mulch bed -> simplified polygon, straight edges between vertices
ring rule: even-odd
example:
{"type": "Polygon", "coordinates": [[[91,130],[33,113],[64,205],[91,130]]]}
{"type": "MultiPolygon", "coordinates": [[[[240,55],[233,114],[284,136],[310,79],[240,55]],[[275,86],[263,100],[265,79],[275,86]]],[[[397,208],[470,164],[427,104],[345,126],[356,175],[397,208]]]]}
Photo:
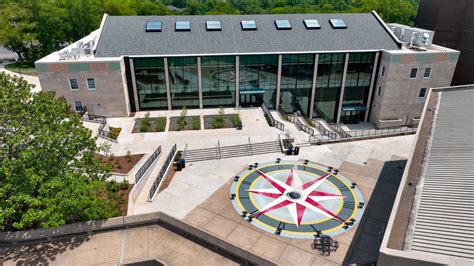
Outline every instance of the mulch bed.
{"type": "Polygon", "coordinates": [[[123,216],[126,216],[128,211],[129,195],[130,192],[133,187],[133,184],[129,184],[128,188],[125,190],[121,190],[117,191],[118,195],[123,199],[125,203],[121,206],[120,210],[123,216]]]}
{"type": "Polygon", "coordinates": [[[129,162],[126,157],[127,156],[115,156],[114,160],[110,161],[108,156],[98,154],[95,156],[100,159],[102,163],[106,164],[111,163],[109,164],[113,164],[112,171],[112,172],[126,174],[137,164],[144,155],[145,154],[135,154],[131,155],[131,161],[129,162]]]}
{"type": "MultiPolygon", "coordinates": [[[[186,116],[185,120],[185,124],[183,129],[180,129],[183,130],[200,130],[201,127],[200,122],[200,116],[186,116]],[[193,128],[193,119],[198,119],[199,121],[199,128],[193,128]]],[[[180,131],[180,130],[178,127],[178,122],[180,118],[181,117],[170,117],[169,123],[170,123],[169,127],[169,131],[180,131]]]]}
{"type": "Polygon", "coordinates": [[[207,129],[216,129],[213,124],[214,119],[220,116],[223,116],[224,120],[223,126],[221,127],[216,127],[218,128],[236,128],[237,126],[236,124],[235,126],[232,120],[233,117],[238,116],[238,114],[226,114],[222,115],[205,115],[204,118],[204,128],[207,129]]]}
{"type": "Polygon", "coordinates": [[[132,131],[132,133],[137,133],[156,132],[164,132],[166,128],[166,122],[164,123],[164,127],[159,130],[157,130],[157,126],[158,120],[162,120],[163,119],[167,120],[166,117],[150,117],[149,120],[150,126],[149,124],[148,131],[142,132],[140,130],[140,121],[144,120],[142,119],[144,118],[139,118],[135,119],[135,122],[132,131]]]}
{"type": "Polygon", "coordinates": [[[167,188],[171,182],[176,172],[176,167],[177,167],[174,163],[170,168],[170,169],[167,175],[162,181],[162,183],[158,192],[156,193],[159,193],[167,188]]]}

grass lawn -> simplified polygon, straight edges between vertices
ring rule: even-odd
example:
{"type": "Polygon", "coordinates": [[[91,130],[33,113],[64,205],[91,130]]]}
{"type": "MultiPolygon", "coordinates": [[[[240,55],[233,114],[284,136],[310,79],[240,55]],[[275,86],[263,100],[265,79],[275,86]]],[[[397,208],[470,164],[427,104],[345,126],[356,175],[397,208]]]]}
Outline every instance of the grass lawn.
{"type": "Polygon", "coordinates": [[[15,63],[17,62],[6,65],[5,64],[5,69],[17,73],[21,72],[21,74],[36,76],[37,76],[36,68],[35,67],[33,62],[21,62],[15,63]]]}

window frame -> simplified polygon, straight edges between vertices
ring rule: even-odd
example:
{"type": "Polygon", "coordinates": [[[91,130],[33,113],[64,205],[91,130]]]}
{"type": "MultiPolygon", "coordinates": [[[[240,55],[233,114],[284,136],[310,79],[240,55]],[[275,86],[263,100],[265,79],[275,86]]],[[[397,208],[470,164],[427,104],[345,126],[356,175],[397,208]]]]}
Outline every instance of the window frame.
{"type": "Polygon", "coordinates": [[[384,77],[385,71],[385,66],[382,66],[381,73],[381,77],[384,77]]]}
{"type": "Polygon", "coordinates": [[[74,100],[73,102],[74,106],[74,109],[76,113],[78,113],[82,111],[83,110],[83,106],[81,101],[74,100]],[[77,106],[76,103],[79,103],[81,108],[81,110],[77,110],[77,106]]]}
{"type": "Polygon", "coordinates": [[[86,85],[88,90],[91,91],[95,91],[97,88],[95,80],[95,78],[86,78],[86,85]],[[94,88],[91,88],[89,85],[89,79],[93,80],[94,86],[94,88]]]}
{"type": "Polygon", "coordinates": [[[377,90],[377,96],[381,96],[382,88],[380,85],[377,90]]]}
{"type": "Polygon", "coordinates": [[[430,79],[432,74],[432,68],[430,67],[426,67],[424,72],[423,77],[425,79],[430,79]],[[429,68],[429,74],[430,75],[426,76],[426,72],[429,68]]]}
{"type": "Polygon", "coordinates": [[[69,87],[71,91],[78,91],[80,89],[79,85],[78,80],[77,78],[69,78],[68,81],[69,87]],[[77,88],[78,89],[74,89],[71,83],[71,80],[75,80],[77,88]]]}
{"type": "Polygon", "coordinates": [[[426,98],[427,92],[427,88],[420,88],[420,89],[419,93],[418,98],[426,98]]]}
{"type": "Polygon", "coordinates": [[[417,79],[418,69],[418,68],[411,68],[409,78],[412,79],[417,79]],[[414,69],[417,71],[415,71],[415,75],[413,78],[412,75],[414,69]]]}

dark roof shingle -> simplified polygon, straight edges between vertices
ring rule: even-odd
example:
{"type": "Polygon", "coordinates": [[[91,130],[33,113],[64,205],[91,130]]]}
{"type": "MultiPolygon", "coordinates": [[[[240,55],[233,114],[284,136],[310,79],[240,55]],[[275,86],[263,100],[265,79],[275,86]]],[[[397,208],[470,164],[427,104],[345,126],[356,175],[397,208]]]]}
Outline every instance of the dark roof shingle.
{"type": "Polygon", "coordinates": [[[386,31],[374,14],[369,13],[361,14],[296,14],[274,15],[229,15],[207,16],[108,16],[103,27],[95,55],[97,57],[116,57],[124,55],[190,55],[278,53],[293,52],[297,53],[308,52],[352,51],[357,50],[395,50],[400,49],[396,42],[386,31]],[[191,32],[175,32],[175,23],[179,20],[189,20],[191,24],[191,32]],[[162,21],[162,32],[145,32],[146,21],[162,21]],[[240,26],[241,20],[255,20],[257,25],[257,31],[243,31],[240,26]],[[347,29],[333,29],[329,23],[330,18],[341,18],[347,23],[347,29]],[[206,31],[206,24],[208,20],[221,20],[222,31],[206,31]],[[292,30],[277,30],[274,23],[278,19],[288,19],[292,26],[292,30]],[[306,29],[303,19],[317,19],[321,25],[321,29],[313,30],[306,29]]]}

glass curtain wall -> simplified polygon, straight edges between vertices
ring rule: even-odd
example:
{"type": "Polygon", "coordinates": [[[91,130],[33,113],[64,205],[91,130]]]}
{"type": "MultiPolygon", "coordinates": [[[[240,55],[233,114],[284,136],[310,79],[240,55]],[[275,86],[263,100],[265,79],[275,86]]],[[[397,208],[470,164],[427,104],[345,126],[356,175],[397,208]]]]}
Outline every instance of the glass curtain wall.
{"type": "Polygon", "coordinates": [[[197,59],[196,57],[176,57],[174,58],[168,58],[168,64],[171,99],[171,104],[173,108],[180,108],[184,106],[188,108],[199,108],[198,74],[197,59]]]}
{"type": "Polygon", "coordinates": [[[336,120],[337,110],[341,88],[344,65],[345,53],[338,53],[336,54],[319,54],[318,69],[314,113],[315,117],[321,117],[331,122],[335,122],[336,120]]]}
{"type": "Polygon", "coordinates": [[[303,54],[299,55],[282,55],[282,73],[280,89],[280,107],[283,112],[288,113],[295,111],[301,111],[306,118],[309,112],[311,95],[311,91],[314,68],[314,62],[315,56],[308,54],[303,54]]]}
{"type": "Polygon", "coordinates": [[[134,58],[133,61],[138,99],[140,110],[153,109],[168,109],[167,101],[166,88],[164,64],[163,58],[134,58]]]}
{"type": "Polygon", "coordinates": [[[359,121],[364,118],[372,74],[375,56],[374,52],[370,52],[366,53],[350,53],[349,58],[348,67],[342,106],[343,110],[341,114],[341,121],[352,122],[359,121]]]}
{"type": "Polygon", "coordinates": [[[201,70],[202,80],[203,106],[206,107],[231,106],[235,106],[235,91],[236,79],[235,60],[235,56],[215,56],[211,57],[201,57],[201,70]]]}
{"type": "Polygon", "coordinates": [[[278,68],[278,55],[250,55],[248,56],[240,56],[240,92],[241,96],[240,105],[245,106],[249,104],[257,104],[262,101],[263,101],[268,108],[273,109],[275,108],[276,100],[276,92],[278,68]]]}

